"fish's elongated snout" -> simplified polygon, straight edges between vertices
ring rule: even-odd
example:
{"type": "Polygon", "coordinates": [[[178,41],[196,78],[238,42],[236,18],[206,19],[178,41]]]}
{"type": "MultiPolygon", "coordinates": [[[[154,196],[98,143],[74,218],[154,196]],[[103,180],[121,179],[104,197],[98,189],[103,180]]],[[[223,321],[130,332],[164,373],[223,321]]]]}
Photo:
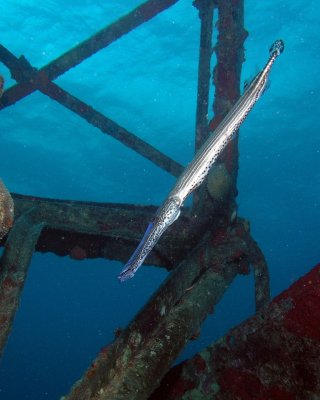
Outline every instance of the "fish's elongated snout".
{"type": "Polygon", "coordinates": [[[283,40],[279,39],[272,44],[269,50],[270,54],[276,53],[278,57],[284,50],[284,44],[283,40]]]}

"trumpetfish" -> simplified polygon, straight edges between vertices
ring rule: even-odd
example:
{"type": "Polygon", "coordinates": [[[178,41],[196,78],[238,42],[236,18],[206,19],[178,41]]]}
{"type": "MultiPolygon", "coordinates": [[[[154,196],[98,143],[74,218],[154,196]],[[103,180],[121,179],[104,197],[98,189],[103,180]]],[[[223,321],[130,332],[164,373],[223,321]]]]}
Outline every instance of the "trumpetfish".
{"type": "Polygon", "coordinates": [[[199,150],[178,179],[175,185],[163,203],[158,209],[153,219],[149,224],[143,238],[118,277],[121,282],[133,277],[136,272],[168,227],[177,220],[180,214],[180,210],[185,200],[205,179],[211,167],[218,157],[228,144],[266,88],[267,83],[271,68],[277,58],[284,51],[284,44],[282,40],[276,40],[271,47],[269,51],[269,58],[264,68],[259,72],[248,86],[242,95],[216,129],[211,134],[199,150]]]}

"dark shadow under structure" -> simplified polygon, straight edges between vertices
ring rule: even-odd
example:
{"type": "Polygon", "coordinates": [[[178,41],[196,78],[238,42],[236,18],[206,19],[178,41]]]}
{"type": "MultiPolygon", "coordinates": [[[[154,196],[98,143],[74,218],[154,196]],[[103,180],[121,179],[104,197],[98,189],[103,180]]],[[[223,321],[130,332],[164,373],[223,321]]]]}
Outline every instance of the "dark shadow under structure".
{"type": "MultiPolygon", "coordinates": [[[[183,214],[163,238],[148,258],[146,263],[172,270],[171,274],[126,328],[117,334],[115,341],[104,348],[64,399],[148,399],[187,342],[197,335],[206,316],[210,313],[237,274],[248,274],[252,265],[255,279],[256,308],[261,311],[269,302],[269,282],[267,266],[263,255],[250,234],[248,222],[236,216],[236,183],[238,164],[238,148],[236,138],[228,147],[210,173],[208,181],[195,193],[193,207],[184,210],[183,214]],[[222,173],[226,183],[222,193],[215,190],[222,173]]],[[[14,224],[8,235],[0,240],[4,250],[0,263],[0,352],[2,351],[10,331],[33,252],[52,252],[60,256],[69,255],[76,259],[101,257],[125,262],[134,250],[144,232],[142,230],[154,213],[156,206],[138,206],[129,204],[99,203],[48,199],[12,194],[15,210],[14,224]]],[[[184,167],[53,82],[59,76],[141,24],[147,22],[179,0],[148,0],[137,8],[40,69],[34,68],[24,56],[17,57],[0,44],[0,60],[10,71],[17,84],[4,91],[0,101],[0,109],[10,106],[36,90],[40,91],[86,120],[106,134],[110,135],[177,178],[184,167]]],[[[198,8],[201,25],[195,143],[196,150],[221,121],[238,98],[241,68],[244,57],[243,44],[247,34],[243,26],[243,0],[197,0],[192,4],[198,8]],[[214,49],[217,61],[212,75],[215,87],[214,120],[207,121],[211,70],[213,18],[216,9],[218,17],[218,39],[214,49]]]]}

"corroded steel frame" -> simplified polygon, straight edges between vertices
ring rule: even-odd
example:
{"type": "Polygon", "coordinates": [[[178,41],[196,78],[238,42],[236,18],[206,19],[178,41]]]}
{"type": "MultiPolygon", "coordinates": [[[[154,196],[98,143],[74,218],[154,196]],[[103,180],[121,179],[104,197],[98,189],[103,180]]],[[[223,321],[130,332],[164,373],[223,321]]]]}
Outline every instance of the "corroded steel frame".
{"type": "MultiPolygon", "coordinates": [[[[219,159],[233,179],[227,195],[223,200],[211,199],[204,184],[195,194],[193,208],[187,210],[157,246],[148,259],[148,263],[174,270],[145,306],[125,329],[117,335],[114,342],[102,350],[83,377],[72,389],[66,399],[147,399],[189,339],[196,336],[204,319],[238,273],[248,273],[250,263],[254,268],[256,287],[256,307],[260,310],[269,300],[269,284],[267,267],[263,255],[250,235],[248,222],[235,217],[236,182],[238,155],[236,139],[219,159]]],[[[7,238],[0,243],[6,247],[0,261],[0,353],[4,346],[11,327],[33,251],[50,251],[60,255],[69,255],[76,259],[100,257],[125,261],[134,249],[143,234],[142,228],[155,211],[155,207],[45,199],[14,194],[15,222],[7,238]]],[[[54,79],[115,40],[177,2],[179,0],[149,0],[125,16],[39,70],[32,67],[25,57],[17,57],[0,44],[0,60],[10,69],[12,76],[18,83],[4,92],[0,102],[0,109],[8,107],[37,89],[151,161],[174,176],[178,176],[183,169],[181,165],[54,83],[54,79]]],[[[201,28],[196,126],[196,149],[223,118],[238,97],[243,48],[246,32],[243,27],[243,0],[197,0],[193,3],[199,10],[201,28]],[[218,10],[218,23],[219,35],[215,50],[217,62],[214,72],[215,96],[213,121],[208,121],[208,110],[212,45],[213,16],[214,8],[218,10]]]]}

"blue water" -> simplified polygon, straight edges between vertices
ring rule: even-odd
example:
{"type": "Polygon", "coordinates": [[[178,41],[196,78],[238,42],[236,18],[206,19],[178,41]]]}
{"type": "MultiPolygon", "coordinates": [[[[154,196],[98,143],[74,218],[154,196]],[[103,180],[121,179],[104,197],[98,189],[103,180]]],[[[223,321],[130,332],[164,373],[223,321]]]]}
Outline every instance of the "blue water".
{"type": "MultiPolygon", "coordinates": [[[[320,260],[319,239],[320,199],[320,124],[318,116],[320,99],[320,43],[318,33],[320,3],[316,0],[285,0],[278,2],[245,0],[245,25],[250,34],[246,42],[246,61],[243,67],[243,79],[250,78],[264,65],[270,44],[279,37],[285,41],[286,49],[273,68],[270,87],[243,125],[240,136],[239,213],[250,220],[253,235],[260,245],[268,261],[271,275],[272,295],[279,293],[320,260]]],[[[166,276],[166,272],[152,267],[142,268],[133,280],[120,286],[116,279],[122,264],[105,260],[87,260],[79,262],[49,254],[34,254],[12,332],[0,365],[0,398],[5,400],[58,399],[80,377],[100,348],[113,339],[113,331],[118,327],[124,327],[166,276]]],[[[185,165],[193,156],[199,34],[199,18],[190,1],[181,0],[178,4],[119,40],[57,79],[58,84],[185,165]]],[[[53,198],[150,204],[159,204],[173,185],[174,178],[41,94],[35,93],[0,113],[0,175],[10,191],[53,198]]],[[[41,67],[139,4],[139,0],[97,1],[82,0],[70,2],[51,0],[40,3],[34,0],[9,0],[0,2],[1,43],[18,56],[22,54],[36,67],[41,67]]],[[[222,335],[227,329],[254,313],[252,277],[238,277],[213,314],[207,319],[198,341],[190,344],[181,357],[188,357],[222,335]]],[[[6,68],[0,64],[0,74],[4,75],[7,87],[13,83],[6,68]]]]}

